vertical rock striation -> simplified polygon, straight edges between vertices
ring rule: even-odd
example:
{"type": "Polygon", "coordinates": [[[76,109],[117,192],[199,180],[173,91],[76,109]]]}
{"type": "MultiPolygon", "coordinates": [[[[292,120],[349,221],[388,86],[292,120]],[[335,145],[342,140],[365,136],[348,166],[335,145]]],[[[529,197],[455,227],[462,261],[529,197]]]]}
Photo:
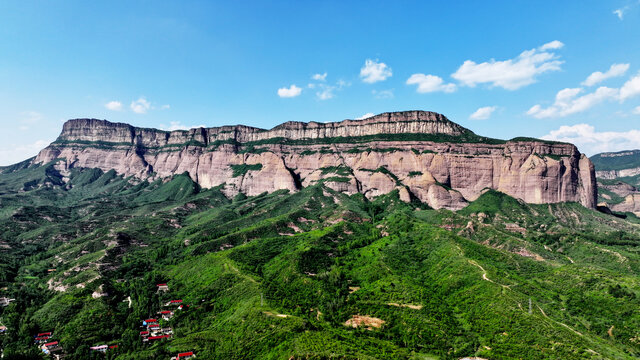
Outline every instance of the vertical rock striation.
{"type": "Polygon", "coordinates": [[[292,191],[321,182],[336,190],[352,194],[359,192],[370,198],[396,190],[405,201],[415,197],[435,208],[459,209],[475,199],[487,188],[495,189],[530,203],[579,202],[587,207],[595,208],[596,188],[593,164],[574,145],[530,139],[497,140],[482,137],[434,112],[408,111],[381,114],[362,120],[348,120],[332,123],[316,123],[288,122],[267,130],[240,125],[167,132],[161,130],[137,128],[130,125],[92,119],[68,120],[57,140],[39,153],[34,162],[40,164],[59,159],[64,167],[100,168],[139,178],[161,178],[185,172],[205,188],[224,184],[224,190],[229,197],[240,192],[251,195],[283,189],[292,191]]]}

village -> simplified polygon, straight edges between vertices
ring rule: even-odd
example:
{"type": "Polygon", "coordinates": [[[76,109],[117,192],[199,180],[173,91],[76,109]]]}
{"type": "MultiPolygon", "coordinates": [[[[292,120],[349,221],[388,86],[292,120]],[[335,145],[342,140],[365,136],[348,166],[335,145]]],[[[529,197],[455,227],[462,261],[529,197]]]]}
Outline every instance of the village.
{"type": "MultiPolygon", "coordinates": [[[[142,343],[147,344],[155,343],[161,341],[168,341],[172,339],[174,335],[173,329],[169,324],[177,311],[186,311],[189,307],[189,305],[184,304],[182,299],[175,299],[161,303],[162,310],[157,312],[157,317],[151,317],[141,320],[140,330],[139,335],[142,343]]],[[[34,334],[34,344],[45,354],[50,356],[56,360],[64,359],[67,353],[60,342],[56,338],[54,332],[50,331],[34,334]]],[[[105,354],[119,349],[119,344],[100,344],[89,347],[91,351],[105,354]]],[[[197,358],[193,351],[179,353],[169,359],[173,360],[194,359],[197,358]]],[[[156,284],[157,292],[167,293],[170,289],[166,283],[156,284]]],[[[0,323],[0,335],[6,332],[7,328],[0,323]]],[[[2,298],[0,301],[5,301],[7,304],[15,299],[10,299],[2,298]]]]}

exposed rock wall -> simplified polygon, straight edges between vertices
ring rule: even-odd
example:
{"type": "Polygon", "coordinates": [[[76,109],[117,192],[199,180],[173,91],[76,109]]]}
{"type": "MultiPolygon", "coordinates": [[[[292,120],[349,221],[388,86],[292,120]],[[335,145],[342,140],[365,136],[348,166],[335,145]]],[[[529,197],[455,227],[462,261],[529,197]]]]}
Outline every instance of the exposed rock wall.
{"type": "Polygon", "coordinates": [[[323,144],[312,141],[306,144],[274,143],[246,146],[241,143],[279,138],[298,140],[390,134],[439,134],[455,137],[475,134],[436,113],[414,111],[382,114],[361,121],[353,120],[325,124],[288,122],[269,130],[238,126],[168,132],[136,128],[126,124],[114,124],[106,121],[82,119],[67,121],[58,140],[40,152],[33,162],[44,163],[63,157],[65,167],[83,167],[107,170],[114,169],[121,174],[143,178],[159,178],[187,171],[197,183],[206,188],[225,184],[224,190],[230,196],[240,192],[251,195],[283,189],[294,190],[321,182],[336,190],[373,197],[398,189],[402,198],[408,201],[413,196],[435,208],[459,209],[478,197],[485,188],[496,189],[530,203],[551,203],[575,201],[593,209],[596,201],[596,188],[593,164],[571,144],[525,141],[474,143],[423,141],[375,141],[323,144]],[[241,164],[258,165],[252,170],[234,172],[234,168],[241,164]]]}

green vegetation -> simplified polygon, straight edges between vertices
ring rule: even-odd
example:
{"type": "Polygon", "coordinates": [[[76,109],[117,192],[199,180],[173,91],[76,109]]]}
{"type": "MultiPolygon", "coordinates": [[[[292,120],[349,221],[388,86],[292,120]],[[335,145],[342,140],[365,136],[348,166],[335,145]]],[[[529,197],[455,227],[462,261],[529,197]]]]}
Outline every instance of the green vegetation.
{"type": "Polygon", "coordinates": [[[243,176],[249,171],[258,171],[262,169],[262,164],[238,164],[236,165],[230,165],[230,166],[233,171],[232,177],[236,177],[243,176]]]}
{"type": "Polygon", "coordinates": [[[601,171],[620,170],[640,167],[640,150],[632,150],[628,151],[623,151],[615,153],[607,153],[597,154],[591,157],[589,157],[597,171],[601,171]],[[611,154],[617,154],[617,156],[611,156],[611,154]]]}
{"type": "MultiPolygon", "coordinates": [[[[33,343],[33,334],[52,330],[70,359],[167,359],[181,351],[194,351],[200,359],[451,359],[475,356],[490,359],[634,359],[640,356],[640,232],[637,218],[622,219],[589,210],[576,203],[529,205],[490,189],[462,211],[432,210],[420,204],[400,202],[397,191],[368,201],[362,194],[347,196],[318,183],[295,193],[282,191],[250,197],[240,194],[229,200],[219,188],[200,190],[187,173],[156,181],[141,181],[94,169],[73,169],[66,179],[50,164],[32,168],[26,163],[3,169],[0,175],[0,246],[0,277],[0,294],[17,300],[0,310],[0,320],[9,330],[0,337],[0,344],[6,359],[44,359],[33,343]],[[142,343],[139,334],[142,319],[155,316],[172,299],[181,299],[189,306],[161,325],[174,328],[174,338],[156,343],[142,343]],[[355,314],[380,325],[344,326],[355,314]],[[89,347],[104,344],[120,346],[104,355],[90,352],[89,347]],[[157,283],[168,283],[168,293],[157,292],[157,283]],[[93,298],[94,291],[108,294],[93,298]]],[[[322,168],[323,172],[345,180],[350,168],[322,168]]],[[[372,170],[393,176],[385,167],[372,170]]],[[[237,168],[242,174],[255,169],[237,168]]]]}

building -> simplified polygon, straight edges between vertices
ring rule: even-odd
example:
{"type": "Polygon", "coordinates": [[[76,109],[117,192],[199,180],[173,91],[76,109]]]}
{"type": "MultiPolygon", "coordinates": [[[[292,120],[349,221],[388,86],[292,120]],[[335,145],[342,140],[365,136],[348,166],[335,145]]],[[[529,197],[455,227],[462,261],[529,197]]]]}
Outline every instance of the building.
{"type": "Polygon", "coordinates": [[[90,350],[95,351],[101,352],[105,353],[109,347],[106,345],[102,345],[98,346],[90,347],[90,350]]]}
{"type": "Polygon", "coordinates": [[[196,358],[195,357],[195,355],[193,351],[189,352],[180,353],[175,357],[172,358],[172,360],[192,359],[196,358]]]}
{"type": "Polygon", "coordinates": [[[169,302],[164,305],[166,306],[177,306],[181,304],[182,304],[183,300],[179,299],[177,300],[172,300],[169,302]]]}
{"type": "Polygon", "coordinates": [[[0,306],[4,307],[8,306],[11,302],[15,301],[15,299],[5,298],[7,297],[4,297],[0,298],[0,306]]]}
{"type": "Polygon", "coordinates": [[[171,319],[173,317],[174,313],[171,311],[166,310],[164,311],[160,311],[159,313],[162,317],[162,319],[167,321],[171,319]]]}
{"type": "Polygon", "coordinates": [[[161,292],[159,291],[165,292],[169,291],[169,288],[167,284],[165,283],[160,283],[162,284],[157,284],[157,292],[161,292]]]}

